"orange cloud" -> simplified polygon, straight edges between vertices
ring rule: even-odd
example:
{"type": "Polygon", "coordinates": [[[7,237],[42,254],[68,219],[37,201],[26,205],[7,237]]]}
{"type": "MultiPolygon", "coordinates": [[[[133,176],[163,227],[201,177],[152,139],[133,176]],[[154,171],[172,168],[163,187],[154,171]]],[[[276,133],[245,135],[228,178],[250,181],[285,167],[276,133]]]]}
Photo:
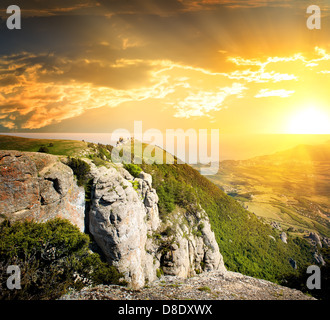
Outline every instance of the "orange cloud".
{"type": "Polygon", "coordinates": [[[174,117],[179,118],[204,117],[212,118],[214,114],[226,106],[228,100],[232,101],[248,95],[250,91],[254,91],[253,97],[257,98],[268,97],[290,97],[295,91],[293,86],[290,90],[273,87],[284,82],[297,83],[304,74],[304,67],[314,75],[327,76],[327,70],[321,70],[330,58],[330,56],[324,49],[316,48],[315,53],[316,57],[308,58],[301,54],[297,54],[289,57],[269,57],[263,60],[259,59],[245,59],[238,57],[230,57],[227,61],[240,69],[225,73],[212,72],[206,69],[182,64],[166,60],[120,59],[114,62],[106,62],[99,60],[80,60],[74,61],[64,58],[60,58],[47,60],[44,56],[40,56],[24,53],[20,55],[6,56],[0,59],[0,124],[4,127],[10,129],[18,128],[29,129],[37,129],[81,115],[88,110],[104,107],[114,108],[128,102],[137,102],[152,99],[161,100],[166,106],[170,106],[174,117]],[[119,74],[125,80],[128,75],[139,70],[143,80],[139,83],[133,83],[129,86],[125,85],[115,87],[107,78],[110,70],[119,77],[114,79],[120,81],[119,74]],[[289,73],[278,72],[276,68],[293,71],[289,73]],[[99,82],[103,77],[105,82],[99,82]],[[273,86],[267,88],[265,84],[273,86]]]}

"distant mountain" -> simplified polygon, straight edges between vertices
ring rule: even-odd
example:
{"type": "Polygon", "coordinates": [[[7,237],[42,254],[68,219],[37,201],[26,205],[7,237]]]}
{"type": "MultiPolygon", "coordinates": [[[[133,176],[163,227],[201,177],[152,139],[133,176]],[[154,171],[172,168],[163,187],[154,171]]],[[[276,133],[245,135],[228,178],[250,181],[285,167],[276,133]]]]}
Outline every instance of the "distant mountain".
{"type": "Polygon", "coordinates": [[[289,162],[293,161],[295,162],[299,161],[303,162],[308,161],[323,161],[327,162],[330,161],[330,141],[327,141],[326,143],[318,145],[300,145],[291,149],[283,151],[277,152],[271,155],[267,155],[256,157],[251,159],[251,161],[255,160],[256,161],[276,161],[289,162]]]}

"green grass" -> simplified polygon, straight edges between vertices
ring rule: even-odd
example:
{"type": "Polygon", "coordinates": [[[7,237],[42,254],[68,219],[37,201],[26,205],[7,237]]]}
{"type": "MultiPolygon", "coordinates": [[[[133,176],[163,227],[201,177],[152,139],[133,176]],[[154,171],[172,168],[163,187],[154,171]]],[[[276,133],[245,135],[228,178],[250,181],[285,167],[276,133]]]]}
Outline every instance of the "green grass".
{"type": "Polygon", "coordinates": [[[46,146],[48,149],[50,154],[57,155],[73,156],[79,153],[87,148],[87,143],[82,141],[66,140],[44,139],[34,139],[18,137],[2,135],[0,135],[0,150],[14,150],[32,152],[38,152],[41,146],[46,146]],[[54,146],[50,146],[51,143],[54,146]]]}

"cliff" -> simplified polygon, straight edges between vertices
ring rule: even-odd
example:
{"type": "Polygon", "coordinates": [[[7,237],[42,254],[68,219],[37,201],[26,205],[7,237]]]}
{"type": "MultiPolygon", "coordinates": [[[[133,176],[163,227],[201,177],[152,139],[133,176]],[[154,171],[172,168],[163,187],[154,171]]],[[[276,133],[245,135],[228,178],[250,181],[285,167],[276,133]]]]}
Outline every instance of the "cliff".
{"type": "Polygon", "coordinates": [[[89,204],[85,209],[85,192],[83,187],[78,187],[72,170],[57,157],[46,154],[28,152],[0,151],[0,214],[12,221],[23,220],[32,220],[36,222],[42,222],[58,217],[67,219],[79,227],[81,231],[88,230],[110,264],[115,266],[123,274],[130,287],[137,289],[155,280],[162,274],[182,277],[186,278],[205,271],[225,271],[223,260],[206,214],[201,207],[192,214],[178,209],[170,221],[164,222],[159,218],[157,193],[152,187],[152,176],[142,171],[136,179],[120,165],[110,164],[98,167],[86,159],[90,165],[91,196],[89,204]],[[199,233],[192,231],[200,225],[199,233]]]}
{"type": "Polygon", "coordinates": [[[171,222],[163,223],[159,218],[157,193],[152,187],[152,176],[142,171],[136,179],[120,165],[111,168],[97,167],[91,163],[93,182],[91,197],[91,205],[89,215],[89,230],[111,264],[115,266],[125,275],[125,279],[130,283],[133,288],[141,288],[147,282],[151,282],[157,279],[157,275],[163,274],[187,277],[206,270],[225,270],[223,260],[207,217],[203,211],[196,212],[195,216],[185,215],[181,212],[176,213],[176,220],[180,220],[181,224],[171,222]],[[191,234],[188,224],[203,223],[203,231],[198,235],[191,234]]]}

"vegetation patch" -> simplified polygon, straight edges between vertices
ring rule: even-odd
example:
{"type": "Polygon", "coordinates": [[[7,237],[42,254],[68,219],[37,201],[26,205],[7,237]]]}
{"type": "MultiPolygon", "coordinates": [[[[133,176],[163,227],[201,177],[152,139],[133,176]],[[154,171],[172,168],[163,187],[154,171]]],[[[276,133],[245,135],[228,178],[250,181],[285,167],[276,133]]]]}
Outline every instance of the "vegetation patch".
{"type": "Polygon", "coordinates": [[[88,182],[88,175],[91,169],[90,165],[86,162],[78,158],[74,158],[68,157],[67,165],[72,169],[74,174],[77,178],[77,182],[78,186],[83,186],[87,184],[88,182]]]}
{"type": "MultiPolygon", "coordinates": [[[[276,231],[245,209],[234,199],[226,194],[219,188],[198,172],[186,164],[160,165],[155,164],[151,165],[142,164],[141,168],[146,172],[151,174],[153,178],[153,184],[159,197],[159,209],[161,218],[164,222],[171,214],[176,207],[180,207],[188,213],[194,214],[198,209],[199,205],[205,210],[208,216],[227,269],[233,271],[278,283],[282,282],[288,275],[297,276],[300,270],[306,270],[306,266],[314,263],[312,247],[306,240],[288,235],[288,244],[281,242],[276,231]],[[298,269],[293,269],[289,262],[290,257],[297,262],[298,269]],[[273,240],[269,235],[278,240],[273,240]]],[[[204,225],[191,226],[194,234],[200,236],[204,225]]]]}
{"type": "Polygon", "coordinates": [[[137,166],[139,165],[133,164],[124,164],[124,168],[135,178],[137,178],[141,172],[142,171],[141,167],[137,166]]]}
{"type": "Polygon", "coordinates": [[[45,223],[19,222],[12,224],[6,220],[0,226],[0,282],[1,286],[0,299],[20,299],[24,300],[39,299],[57,299],[70,288],[78,290],[87,285],[110,284],[120,284],[121,274],[113,267],[102,261],[98,254],[89,252],[89,236],[80,232],[78,228],[66,220],[54,219],[45,223]],[[6,282],[8,278],[6,271],[9,265],[18,265],[21,272],[21,290],[7,290],[6,282]]]}

